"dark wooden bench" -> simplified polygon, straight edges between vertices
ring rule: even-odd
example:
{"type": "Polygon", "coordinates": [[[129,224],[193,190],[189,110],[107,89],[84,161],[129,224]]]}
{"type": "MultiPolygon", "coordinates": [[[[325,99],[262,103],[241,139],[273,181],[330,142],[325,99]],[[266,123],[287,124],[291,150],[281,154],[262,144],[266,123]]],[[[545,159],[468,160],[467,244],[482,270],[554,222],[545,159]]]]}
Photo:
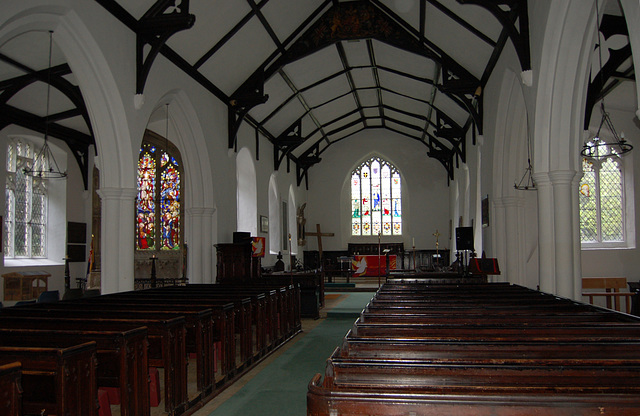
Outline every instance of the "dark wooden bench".
{"type": "Polygon", "coordinates": [[[300,329],[300,318],[293,313],[291,307],[295,302],[295,292],[285,286],[256,285],[240,286],[228,284],[191,284],[184,287],[167,287],[153,291],[157,293],[187,294],[191,296],[210,296],[227,298],[239,296],[250,296],[252,300],[252,326],[255,332],[256,343],[253,353],[261,355],[265,351],[273,348],[300,329]],[[285,333],[285,328],[290,331],[285,333]],[[283,320],[279,321],[280,316],[283,320]]]}
{"type": "Polygon", "coordinates": [[[20,362],[15,362],[11,363],[0,365],[0,414],[8,416],[22,416],[22,395],[21,378],[22,374],[20,362]]]}
{"type": "Polygon", "coordinates": [[[620,416],[636,415],[639,408],[637,396],[640,391],[637,366],[612,366],[603,371],[601,367],[531,366],[517,365],[448,365],[367,361],[329,360],[323,381],[319,374],[310,381],[307,398],[309,415],[326,416],[338,414],[361,415],[384,414],[439,415],[488,415],[539,414],[558,416],[582,414],[599,414],[603,411],[620,416]]]}
{"type": "MultiPolygon", "coordinates": [[[[76,343],[72,340],[55,342],[45,339],[36,340],[32,342],[14,342],[2,339],[0,347],[0,365],[20,362],[22,369],[21,385],[22,399],[21,407],[23,414],[49,414],[77,416],[98,414],[98,401],[96,375],[96,342],[76,343]]],[[[6,392],[1,389],[0,397],[6,392]]]]}
{"type": "MultiPolygon", "coordinates": [[[[7,398],[22,396],[22,401],[7,407],[20,406],[24,414],[48,414],[77,416],[98,414],[98,400],[96,374],[96,342],[75,343],[71,341],[50,343],[46,338],[29,343],[15,343],[12,347],[3,344],[13,344],[8,340],[2,340],[0,347],[0,366],[18,362],[21,366],[21,388],[15,392],[16,385],[9,384],[7,390],[0,388],[0,397],[7,398]]],[[[0,405],[0,409],[9,404],[3,401],[0,405]]]]}
{"type": "Polygon", "coordinates": [[[146,295],[136,296],[126,291],[122,294],[116,294],[96,297],[89,300],[98,308],[107,307],[121,309],[134,308],[138,307],[143,309],[166,310],[183,310],[187,308],[211,309],[213,311],[216,330],[216,340],[221,340],[223,357],[222,368],[225,376],[231,376],[235,373],[238,366],[237,353],[246,352],[246,346],[250,338],[250,333],[247,327],[248,317],[250,318],[250,309],[242,306],[248,305],[249,299],[238,302],[229,299],[201,298],[172,295],[146,295]],[[240,342],[235,342],[236,333],[239,337],[240,342]],[[238,323],[244,325],[238,329],[238,323]]]}
{"type": "Polygon", "coordinates": [[[640,405],[636,398],[640,390],[640,321],[627,315],[605,312],[599,308],[511,285],[439,285],[418,287],[404,283],[401,289],[388,284],[381,288],[329,359],[323,377],[319,374],[310,381],[308,393],[308,416],[348,414],[483,415],[544,414],[557,416],[607,413],[626,416],[639,413],[640,405]]]}
{"type": "MultiPolygon", "coordinates": [[[[108,317],[122,319],[131,318],[134,310],[136,318],[147,318],[152,319],[182,316],[186,318],[187,332],[186,346],[188,352],[196,354],[198,368],[203,368],[197,372],[203,374],[202,391],[206,392],[210,383],[208,374],[216,361],[212,343],[221,342],[221,363],[220,367],[221,377],[233,371],[235,361],[234,306],[232,302],[219,302],[215,304],[211,302],[204,306],[187,302],[171,302],[131,298],[121,300],[104,296],[99,296],[90,298],[44,305],[47,309],[63,309],[82,310],[83,314],[90,313],[95,317],[108,317]],[[213,342],[209,338],[211,325],[213,325],[213,342]],[[208,321],[211,316],[213,323],[208,321]],[[202,362],[202,367],[198,359],[202,362]]],[[[24,308],[8,308],[4,312],[0,309],[0,317],[5,312],[17,315],[21,313],[8,309],[26,309],[24,308]]]]}
{"type": "Polygon", "coordinates": [[[604,341],[586,343],[579,341],[570,340],[555,342],[517,342],[508,340],[502,341],[459,341],[384,338],[362,338],[354,336],[349,332],[338,349],[342,357],[357,356],[363,358],[425,360],[446,358],[451,360],[490,359],[499,364],[503,360],[516,359],[531,360],[535,362],[542,362],[546,360],[570,360],[583,358],[594,359],[609,359],[614,358],[624,360],[631,359],[635,360],[640,359],[640,340],[620,343],[604,341]]]}
{"type": "MultiPolygon", "coordinates": [[[[0,347],[66,347],[76,344],[82,344],[94,341],[97,348],[97,379],[98,387],[118,387],[121,391],[121,415],[126,416],[150,415],[149,403],[148,362],[147,352],[148,348],[147,329],[143,327],[125,331],[88,331],[54,330],[0,329],[0,347]]],[[[23,384],[26,380],[26,363],[23,361],[23,384]]],[[[30,412],[25,406],[24,412],[30,412]]],[[[93,398],[97,401],[97,393],[93,398]]]]}
{"type": "Polygon", "coordinates": [[[187,368],[185,348],[185,324],[183,316],[164,319],[156,317],[152,318],[142,318],[134,319],[108,319],[109,314],[102,311],[81,311],[83,317],[79,317],[79,311],[75,309],[70,310],[54,309],[29,308],[30,312],[22,311],[22,315],[13,316],[5,315],[0,316],[0,329],[35,329],[58,330],[91,331],[126,331],[137,328],[143,327],[147,329],[149,342],[148,357],[149,366],[163,368],[164,378],[164,401],[165,411],[170,414],[185,412],[188,403],[187,388],[187,368]]]}

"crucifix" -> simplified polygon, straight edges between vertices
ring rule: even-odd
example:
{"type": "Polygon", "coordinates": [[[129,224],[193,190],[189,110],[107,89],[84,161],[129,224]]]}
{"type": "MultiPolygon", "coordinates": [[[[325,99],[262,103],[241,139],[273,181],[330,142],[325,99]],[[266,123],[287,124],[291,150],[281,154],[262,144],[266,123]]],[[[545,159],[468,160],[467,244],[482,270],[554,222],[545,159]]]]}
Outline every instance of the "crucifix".
{"type": "Polygon", "coordinates": [[[432,235],[436,237],[436,261],[439,265],[440,254],[439,256],[439,236],[441,235],[437,229],[436,228],[436,232],[433,234],[432,235]]]}
{"type": "Polygon", "coordinates": [[[331,237],[334,236],[334,233],[322,233],[321,230],[320,224],[316,224],[316,232],[305,232],[306,237],[307,236],[316,236],[318,241],[319,260],[322,261],[323,253],[322,242],[322,238],[323,236],[327,237],[331,237]]]}

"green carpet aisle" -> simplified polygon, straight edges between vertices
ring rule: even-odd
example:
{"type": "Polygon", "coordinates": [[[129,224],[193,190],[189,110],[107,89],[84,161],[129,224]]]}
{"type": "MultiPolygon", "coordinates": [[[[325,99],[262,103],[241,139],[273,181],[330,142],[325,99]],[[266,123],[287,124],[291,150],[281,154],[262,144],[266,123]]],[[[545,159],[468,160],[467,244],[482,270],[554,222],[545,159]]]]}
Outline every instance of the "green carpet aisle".
{"type": "Polygon", "coordinates": [[[324,372],[325,361],[339,344],[363,308],[372,297],[374,293],[344,293],[345,298],[327,313],[327,318],[308,332],[301,334],[301,338],[291,347],[259,373],[230,398],[213,411],[209,416],[265,416],[274,415],[283,416],[287,415],[302,416],[306,415],[306,395],[308,383],[315,374],[324,372]]]}

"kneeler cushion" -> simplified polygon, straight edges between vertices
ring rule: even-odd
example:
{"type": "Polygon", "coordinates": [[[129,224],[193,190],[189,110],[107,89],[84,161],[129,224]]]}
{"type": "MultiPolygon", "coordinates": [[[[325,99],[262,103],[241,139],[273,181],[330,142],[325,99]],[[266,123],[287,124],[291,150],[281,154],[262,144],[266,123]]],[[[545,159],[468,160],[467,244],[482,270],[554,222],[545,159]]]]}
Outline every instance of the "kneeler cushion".
{"type": "Polygon", "coordinates": [[[150,382],[149,386],[150,400],[150,406],[155,407],[159,406],[161,399],[159,373],[156,367],[149,367],[149,376],[150,382]]]}
{"type": "Polygon", "coordinates": [[[99,416],[110,416],[112,415],[110,406],[109,395],[107,391],[103,388],[99,388],[98,392],[99,410],[99,416]]]}

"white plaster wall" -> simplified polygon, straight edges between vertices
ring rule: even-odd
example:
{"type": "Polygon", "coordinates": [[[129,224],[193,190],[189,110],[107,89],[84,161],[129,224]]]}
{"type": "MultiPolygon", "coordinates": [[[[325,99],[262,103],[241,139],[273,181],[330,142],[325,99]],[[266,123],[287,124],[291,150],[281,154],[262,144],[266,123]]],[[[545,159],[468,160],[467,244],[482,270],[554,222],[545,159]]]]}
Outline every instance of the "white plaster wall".
{"type": "MultiPolygon", "coordinates": [[[[401,173],[402,185],[403,234],[401,237],[383,236],[382,241],[403,241],[406,248],[411,247],[413,237],[417,249],[435,249],[435,238],[431,235],[438,229],[443,236],[440,240],[442,249],[449,249],[448,244],[445,243],[449,226],[449,189],[447,185],[447,176],[443,166],[434,159],[426,157],[427,148],[416,141],[383,129],[375,129],[361,132],[332,146],[322,155],[323,161],[309,170],[309,185],[307,211],[307,230],[315,230],[315,224],[320,224],[323,232],[335,233],[335,237],[322,237],[323,250],[337,250],[346,249],[349,242],[377,242],[377,236],[365,237],[352,237],[350,218],[350,173],[358,164],[374,155],[379,155],[395,165],[401,173]]],[[[317,250],[317,238],[308,236],[306,250],[317,250]]]]}

